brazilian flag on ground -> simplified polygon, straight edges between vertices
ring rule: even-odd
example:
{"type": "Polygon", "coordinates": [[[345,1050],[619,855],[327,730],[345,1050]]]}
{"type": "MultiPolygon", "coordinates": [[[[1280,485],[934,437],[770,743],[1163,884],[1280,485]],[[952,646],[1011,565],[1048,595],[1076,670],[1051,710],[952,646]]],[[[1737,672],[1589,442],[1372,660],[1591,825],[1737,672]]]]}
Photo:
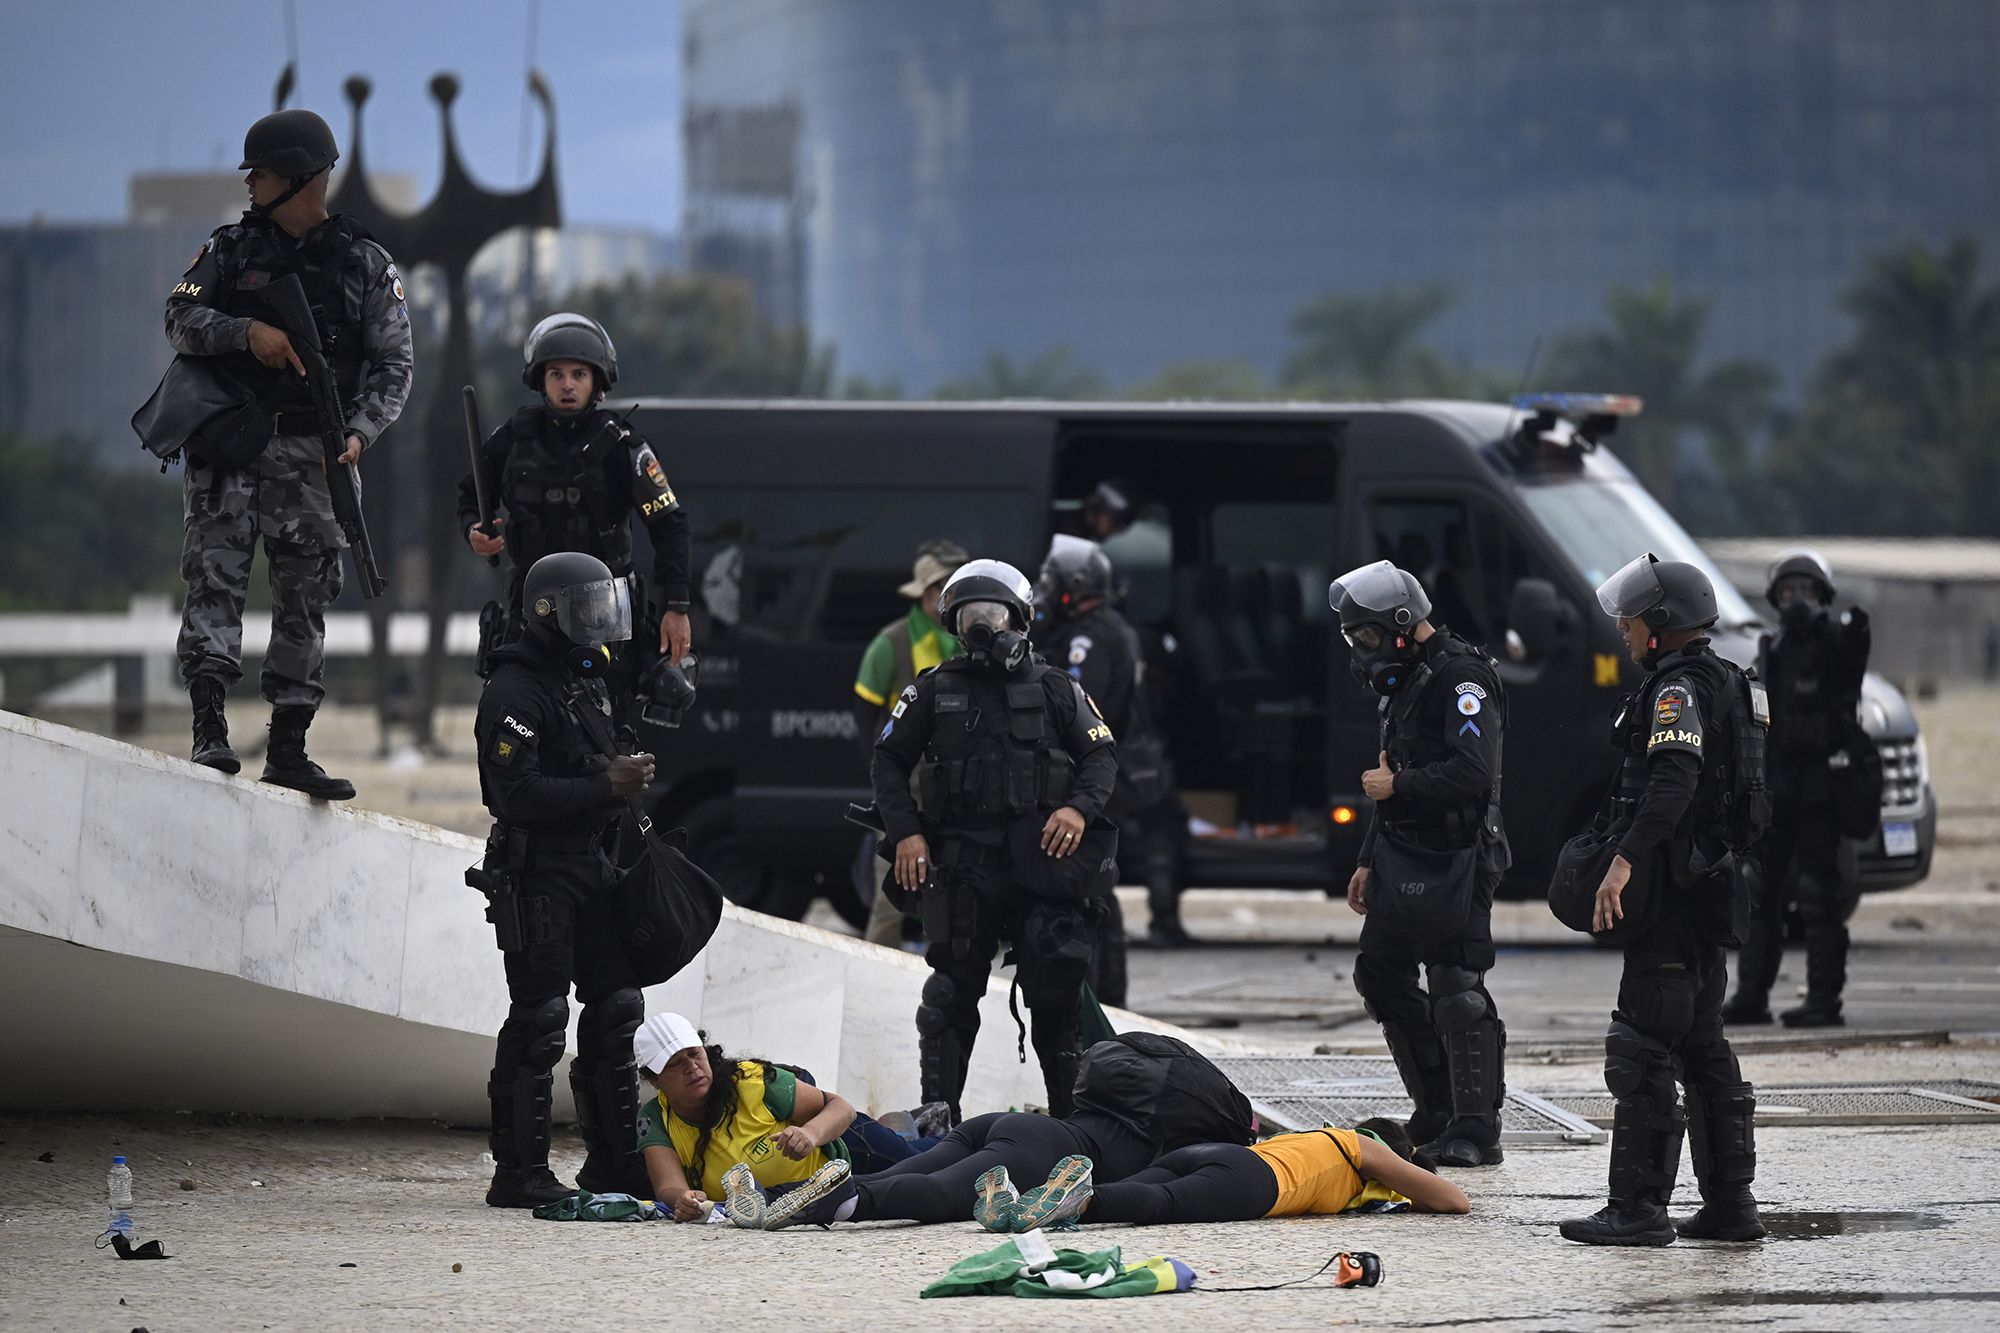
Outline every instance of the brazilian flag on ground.
{"type": "Polygon", "coordinates": [[[1119,1247],[1093,1251],[1055,1249],[1041,1230],[1017,1234],[993,1249],[963,1259],[921,1291],[923,1298],[988,1295],[1034,1298],[1106,1298],[1151,1295],[1192,1289],[1197,1278],[1193,1270],[1179,1260],[1157,1257],[1133,1264],[1124,1264],[1119,1247]]]}

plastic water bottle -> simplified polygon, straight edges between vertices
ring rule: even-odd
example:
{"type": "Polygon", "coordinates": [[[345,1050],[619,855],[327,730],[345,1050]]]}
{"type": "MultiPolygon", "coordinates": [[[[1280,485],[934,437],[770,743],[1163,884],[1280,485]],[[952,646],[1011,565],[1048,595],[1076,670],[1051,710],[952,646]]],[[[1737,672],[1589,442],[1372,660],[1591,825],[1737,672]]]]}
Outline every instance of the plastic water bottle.
{"type": "Polygon", "coordinates": [[[122,1233],[129,1241],[134,1237],[133,1206],[133,1174],[122,1155],[113,1156],[112,1165],[107,1177],[109,1222],[106,1233],[122,1233]]]}

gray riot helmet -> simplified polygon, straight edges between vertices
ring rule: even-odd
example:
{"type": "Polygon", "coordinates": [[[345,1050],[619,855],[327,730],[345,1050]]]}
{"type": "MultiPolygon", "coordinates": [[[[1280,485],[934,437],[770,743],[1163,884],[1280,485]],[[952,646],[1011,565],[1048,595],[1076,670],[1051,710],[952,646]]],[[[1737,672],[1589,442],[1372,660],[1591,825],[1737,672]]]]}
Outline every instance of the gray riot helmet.
{"type": "Polygon", "coordinates": [[[983,558],[963,565],[946,581],[939,598],[939,618],[946,631],[958,638],[969,657],[1010,675],[1029,661],[1032,654],[1026,634],[1033,615],[1033,590],[1024,575],[1009,563],[983,558]],[[967,614],[976,607],[980,614],[967,614]]]}
{"type": "Polygon", "coordinates": [[[1110,599],[1113,595],[1113,572],[1110,560],[1097,542],[1061,533],[1053,538],[1051,548],[1040,569],[1035,595],[1035,606],[1052,619],[1066,619],[1078,602],[1091,598],[1110,599]]]}
{"type": "Polygon", "coordinates": [[[1596,592],[1600,606],[1608,616],[1640,620],[1655,633],[1708,628],[1720,617],[1713,585],[1705,573],[1692,563],[1660,560],[1649,552],[1627,564],[1600,585],[1596,592]]]}
{"type": "Polygon", "coordinates": [[[581,552],[556,552],[537,560],[527,573],[522,590],[522,609],[529,625],[558,637],[575,647],[597,650],[632,637],[632,613],[629,582],[614,576],[602,560],[581,552]]]}
{"type": "Polygon", "coordinates": [[[1392,694],[1410,674],[1409,665],[1418,656],[1414,628],[1430,616],[1431,603],[1419,580],[1386,559],[1351,570],[1329,585],[1329,606],[1336,612],[1351,653],[1350,670],[1357,679],[1383,695],[1392,694]]]}
{"type": "Polygon", "coordinates": [[[543,319],[531,330],[524,343],[523,382],[532,390],[542,393],[544,369],[552,361],[571,360],[590,365],[597,372],[599,392],[608,392],[617,382],[617,358],[614,345],[605,329],[595,320],[575,312],[558,312],[543,319]]]}
{"type": "Polygon", "coordinates": [[[1811,548],[1797,547],[1780,552],[1770,568],[1767,579],[1767,599],[1774,608],[1783,610],[1778,594],[1780,583],[1789,578],[1802,577],[1817,583],[1816,596],[1820,606],[1830,605],[1834,599],[1836,591],[1830,566],[1824,558],[1811,548]]]}

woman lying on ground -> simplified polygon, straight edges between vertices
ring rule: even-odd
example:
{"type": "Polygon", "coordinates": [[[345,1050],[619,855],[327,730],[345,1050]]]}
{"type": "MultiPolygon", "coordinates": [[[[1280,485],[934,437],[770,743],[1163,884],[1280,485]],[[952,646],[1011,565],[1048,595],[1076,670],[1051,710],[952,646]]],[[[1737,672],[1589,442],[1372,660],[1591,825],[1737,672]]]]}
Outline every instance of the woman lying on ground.
{"type": "Polygon", "coordinates": [[[1432,1161],[1414,1149],[1402,1123],[1373,1117],[1352,1130],[1328,1129],[1279,1135],[1250,1146],[1203,1144],[1177,1149],[1125,1180],[1098,1180],[1088,1157],[1065,1157],[1042,1185],[1017,1197],[1005,1170],[997,1167],[978,1183],[979,1198],[992,1201],[974,1215],[990,1231],[1021,1231],[1074,1224],[1078,1220],[1140,1224],[1224,1222],[1360,1211],[1469,1212],[1469,1199],[1457,1185],[1437,1175],[1432,1161]]]}
{"type": "Polygon", "coordinates": [[[723,1178],[732,1166],[743,1165],[763,1188],[809,1181],[832,1161],[872,1171],[901,1162],[939,1141],[934,1138],[912,1138],[859,1112],[837,1093],[822,1090],[793,1070],[758,1059],[731,1059],[681,1015],[669,1013],[650,1017],[634,1036],[634,1057],[643,1078],[658,1094],[641,1105],[639,1145],[658,1202],[671,1208],[678,1222],[701,1219],[707,1201],[723,1197],[723,1178]]]}
{"type": "Polygon", "coordinates": [[[1111,1182],[1143,1169],[1154,1158],[1154,1145],[1117,1120],[1083,1109],[1064,1121],[1033,1113],[991,1113],[967,1119],[934,1147],[873,1174],[849,1173],[846,1163],[832,1163],[800,1185],[771,1188],[745,1171],[731,1171],[725,1180],[729,1218],[741,1227],[773,1229],[805,1223],[825,1225],[838,1221],[902,1220],[931,1223],[963,1221],[970,1205],[976,1218],[993,1208],[1013,1205],[1013,1196],[991,1195],[976,1188],[985,1177],[1037,1179],[1053,1174],[1061,1162],[1076,1155],[1095,1164],[1095,1179],[1111,1182]]]}

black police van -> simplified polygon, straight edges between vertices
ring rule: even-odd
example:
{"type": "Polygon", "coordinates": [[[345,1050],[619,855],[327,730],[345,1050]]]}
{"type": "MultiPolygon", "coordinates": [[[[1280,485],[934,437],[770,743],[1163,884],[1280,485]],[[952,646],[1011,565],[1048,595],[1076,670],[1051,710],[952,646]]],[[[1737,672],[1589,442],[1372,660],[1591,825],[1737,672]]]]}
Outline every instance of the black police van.
{"type": "MultiPolygon", "coordinates": [[[[1520,408],[1458,401],[1333,405],[641,401],[637,425],[661,446],[692,521],[700,700],[680,731],[648,738],[659,759],[656,817],[688,827],[692,852],[744,905],[795,918],[819,895],[858,920],[852,875],[861,833],[842,819],[848,802],[869,800],[866,749],[851,688],[865,643],[908,606],[897,595],[920,541],[941,537],[1034,574],[1056,531],[1076,530],[1082,501],[1100,481],[1118,477],[1140,492],[1132,524],[1105,542],[1124,590],[1122,609],[1146,637],[1184,797],[1192,815],[1191,885],[1321,888],[1349,875],[1369,811],[1359,780],[1378,754],[1375,700],[1348,677],[1346,648],[1326,602],[1328,581],[1357,564],[1387,557],[1424,581],[1438,620],[1494,654],[1509,692],[1503,807],[1515,857],[1507,892],[1540,893],[1560,844],[1588,818],[1613,774],[1610,716],[1637,676],[1593,587],[1642,550],[1699,564],[1715,579],[1722,612],[1716,646],[1739,663],[1752,660],[1760,616],[1624,466],[1596,443],[1634,402],[1558,395],[1520,408]]],[[[1864,887],[1907,886],[1928,873],[1936,816],[1913,714],[1895,688],[1871,674],[1861,711],[1889,771],[1882,832],[1858,856],[1864,887]]]]}

